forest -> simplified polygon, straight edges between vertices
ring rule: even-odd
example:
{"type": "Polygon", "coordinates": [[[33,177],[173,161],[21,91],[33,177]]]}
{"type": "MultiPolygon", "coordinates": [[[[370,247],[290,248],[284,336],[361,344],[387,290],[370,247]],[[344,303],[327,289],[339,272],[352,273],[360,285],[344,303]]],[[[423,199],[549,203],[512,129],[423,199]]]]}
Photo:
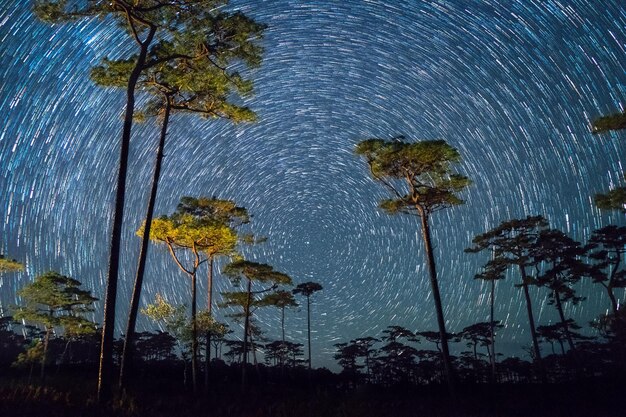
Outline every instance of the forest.
{"type": "MultiPolygon", "coordinates": [[[[134,48],[126,57],[104,58],[89,71],[94,88],[108,88],[125,95],[119,146],[119,164],[114,186],[115,204],[111,217],[108,259],[104,296],[62,271],[45,271],[18,290],[16,301],[0,319],[0,415],[13,416],[64,415],[123,416],[507,416],[612,416],[624,413],[620,395],[626,381],[626,314],[619,301],[626,286],[626,226],[607,224],[597,228],[583,243],[551,225],[543,213],[504,220],[467,241],[465,252],[488,259],[481,268],[467,274],[488,289],[489,319],[460,328],[449,328],[439,275],[448,258],[439,249],[432,216],[461,205],[474,180],[463,173],[463,154],[443,139],[415,141],[405,136],[364,138],[353,148],[353,162],[387,197],[377,202],[379,212],[392,216],[412,216],[424,252],[412,256],[426,267],[417,279],[428,281],[435,321],[431,328],[409,329],[390,322],[383,331],[332,345],[338,373],[315,365],[312,353],[312,328],[317,328],[316,300],[329,290],[319,282],[299,280],[271,265],[245,258],[246,248],[264,244],[269,237],[251,233],[257,220],[247,208],[224,196],[180,195],[176,210],[160,217],[155,211],[168,132],[179,128],[175,114],[236,124],[255,123],[258,111],[242,104],[253,92],[254,81],[246,72],[262,65],[265,24],[240,11],[230,11],[225,0],[62,1],[36,0],[33,15],[46,24],[74,25],[95,17],[122,28],[134,48]],[[153,168],[142,226],[133,232],[140,248],[127,316],[119,318],[118,296],[122,251],[123,218],[133,125],[153,122],[159,127],[158,149],[148,162],[153,168]],[[530,338],[523,341],[528,359],[503,355],[500,345],[504,318],[497,315],[497,288],[504,281],[515,286],[530,338]],[[149,248],[162,248],[188,290],[184,303],[174,302],[166,292],[142,299],[149,248]],[[567,316],[572,306],[584,305],[589,294],[580,292],[580,283],[590,283],[606,302],[606,312],[585,324],[567,316]],[[530,292],[539,290],[559,320],[548,324],[539,322],[530,292]],[[285,318],[297,314],[306,316],[306,328],[298,340],[285,336],[285,318]],[[280,339],[268,339],[266,324],[256,319],[259,309],[274,313],[280,323],[280,339]],[[217,277],[228,280],[233,290],[213,294],[217,277]],[[154,327],[149,331],[137,331],[137,320],[146,320],[154,327]],[[94,319],[97,302],[104,306],[104,316],[94,319]],[[116,338],[116,320],[125,323],[120,336],[116,338]],[[216,319],[216,311],[227,311],[225,322],[216,319]],[[201,280],[208,293],[198,295],[201,280]]],[[[595,208],[619,216],[626,214],[626,186],[589,192],[595,208]]],[[[626,126],[626,113],[620,112],[596,118],[590,128],[594,135],[621,135],[626,126]]],[[[0,277],[24,271],[24,263],[8,254],[0,254],[0,277]]]]}

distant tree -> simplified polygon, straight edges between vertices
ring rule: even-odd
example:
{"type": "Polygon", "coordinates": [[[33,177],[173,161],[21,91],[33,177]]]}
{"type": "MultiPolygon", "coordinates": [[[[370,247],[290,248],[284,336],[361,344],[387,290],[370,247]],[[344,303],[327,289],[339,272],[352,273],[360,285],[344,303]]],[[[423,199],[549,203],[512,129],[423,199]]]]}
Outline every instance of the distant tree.
{"type": "Polygon", "coordinates": [[[0,274],[12,272],[18,272],[23,270],[24,268],[23,264],[14,259],[10,259],[5,257],[4,255],[0,254],[0,274]]]}
{"type": "Polygon", "coordinates": [[[363,357],[365,362],[366,372],[366,376],[369,382],[372,377],[371,372],[371,361],[375,351],[372,347],[381,340],[373,337],[368,336],[366,337],[358,338],[353,341],[359,348],[359,356],[363,357]]]}
{"type": "Polygon", "coordinates": [[[559,315],[561,327],[569,345],[570,350],[577,351],[569,328],[569,321],[565,318],[563,303],[569,302],[575,305],[586,298],[577,296],[573,287],[582,277],[591,275],[590,268],[579,259],[587,252],[580,243],[567,236],[561,231],[551,229],[541,231],[537,242],[538,248],[538,259],[544,263],[544,270],[537,277],[538,286],[544,286],[550,290],[549,297],[549,303],[555,306],[559,315]]]}
{"type": "MultiPolygon", "coordinates": [[[[482,271],[474,276],[474,278],[489,282],[490,286],[490,295],[489,299],[490,305],[490,318],[489,322],[490,326],[489,345],[489,356],[491,371],[491,379],[493,382],[497,381],[496,357],[495,344],[495,333],[496,323],[500,322],[495,320],[495,282],[504,278],[507,267],[507,263],[500,259],[492,259],[487,262],[482,271]]],[[[465,252],[471,252],[471,249],[466,249],[465,252]]]]}
{"type": "MultiPolygon", "coordinates": [[[[275,306],[281,310],[281,339],[283,346],[285,343],[285,308],[290,307],[297,307],[298,305],[292,293],[288,291],[282,290],[278,290],[274,292],[267,295],[265,302],[269,305],[275,306]]],[[[285,363],[281,362],[281,366],[285,363]]]]}
{"type": "Polygon", "coordinates": [[[245,280],[245,291],[225,292],[223,295],[224,301],[222,305],[227,307],[236,306],[241,307],[242,311],[239,316],[243,319],[244,323],[242,379],[242,386],[246,387],[246,369],[248,362],[248,343],[251,332],[251,320],[253,312],[256,308],[269,305],[266,293],[264,298],[257,298],[257,295],[269,292],[275,289],[279,285],[291,285],[291,279],[288,275],[274,270],[270,265],[243,260],[238,260],[227,265],[223,271],[225,275],[229,276],[235,285],[239,285],[241,279],[245,280]],[[270,286],[259,290],[253,291],[253,283],[264,284],[270,286]]]}
{"type": "Polygon", "coordinates": [[[45,368],[50,337],[55,328],[61,328],[67,336],[80,333],[95,332],[95,324],[82,316],[86,313],[94,311],[93,304],[98,299],[91,295],[91,291],[80,289],[81,283],[74,279],[51,271],[37,277],[32,283],[28,284],[18,291],[18,295],[24,300],[24,304],[15,308],[14,319],[43,325],[45,331],[41,356],[41,381],[45,379],[45,368]]]}
{"type": "Polygon", "coordinates": [[[311,330],[310,307],[310,299],[311,295],[323,289],[320,283],[313,282],[305,282],[297,285],[293,290],[293,294],[301,294],[306,297],[307,301],[307,328],[308,350],[308,365],[309,371],[311,368],[311,330]]]}
{"type": "Polygon", "coordinates": [[[334,345],[337,350],[334,356],[334,358],[342,368],[342,374],[350,381],[352,385],[356,385],[363,375],[360,371],[364,366],[358,363],[358,359],[361,355],[362,351],[361,347],[354,341],[351,341],[347,343],[338,343],[334,345]]]}
{"type": "Polygon", "coordinates": [[[356,154],[364,157],[369,166],[372,177],[383,184],[391,193],[393,197],[380,203],[380,207],[390,214],[409,214],[418,216],[421,221],[421,227],[438,325],[442,340],[443,358],[446,376],[451,392],[454,392],[454,376],[447,341],[445,337],[446,332],[435,261],[430,234],[430,216],[436,211],[462,204],[464,202],[456,195],[472,183],[467,177],[452,171],[452,165],[457,164],[461,159],[459,152],[443,140],[425,141],[413,143],[404,142],[404,136],[390,141],[371,139],[360,142],[355,149],[356,154]]]}
{"type": "Polygon", "coordinates": [[[529,216],[524,219],[516,219],[503,222],[495,228],[485,233],[475,236],[473,240],[474,246],[468,249],[469,252],[478,252],[488,249],[493,252],[493,262],[505,264],[509,267],[517,268],[520,274],[521,282],[517,286],[523,289],[533,345],[533,358],[539,370],[540,376],[545,381],[545,373],[541,359],[541,355],[532,308],[532,304],[529,292],[529,286],[536,285],[536,279],[528,273],[535,268],[541,262],[538,255],[538,247],[537,243],[540,231],[548,227],[548,222],[541,216],[529,216]]]}
{"type": "MultiPolygon", "coordinates": [[[[478,359],[477,347],[480,345],[488,348],[489,355],[492,355],[489,348],[490,342],[490,336],[492,323],[486,322],[479,322],[465,327],[458,335],[460,340],[466,340],[468,345],[472,350],[474,359],[478,359]]],[[[504,326],[497,322],[493,324],[496,327],[502,328],[504,326]]]]}
{"type": "MultiPolygon", "coordinates": [[[[135,89],[143,71],[160,64],[193,56],[187,48],[192,46],[205,50],[207,57],[219,56],[223,59],[205,62],[219,67],[232,54],[236,55],[237,51],[232,49],[233,44],[249,42],[244,32],[237,30],[241,25],[235,25],[239,21],[244,21],[243,26],[249,29],[252,21],[240,13],[229,14],[224,9],[227,0],[192,0],[170,1],[149,0],[138,2],[130,2],[123,0],[77,2],[64,0],[35,0],[34,12],[43,21],[54,23],[64,22],[87,18],[112,16],[111,22],[125,28],[138,47],[138,53],[127,60],[126,105],[122,133],[115,205],[112,222],[111,247],[107,283],[98,390],[98,401],[109,400],[111,392],[112,351],[122,223],[125,195],[125,186],[128,163],[129,149],[135,102],[135,89]],[[184,38],[183,54],[171,47],[184,38]]],[[[259,48],[252,45],[245,48],[247,54],[253,54],[259,48]]]]}
{"type": "Polygon", "coordinates": [[[626,288],[626,268],[623,267],[622,258],[626,252],[626,227],[621,227],[614,225],[610,225],[603,228],[593,231],[592,235],[589,240],[589,257],[596,262],[592,265],[593,271],[592,279],[594,283],[598,283],[605,288],[610,301],[613,314],[617,313],[618,309],[618,302],[613,289],[620,288],[626,288]]]}

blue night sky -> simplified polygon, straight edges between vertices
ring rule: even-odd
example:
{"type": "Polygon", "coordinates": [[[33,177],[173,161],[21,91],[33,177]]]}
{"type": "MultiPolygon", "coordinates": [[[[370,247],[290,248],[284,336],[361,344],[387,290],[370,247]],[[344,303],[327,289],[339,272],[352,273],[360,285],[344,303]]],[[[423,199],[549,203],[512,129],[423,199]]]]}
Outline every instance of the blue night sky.
{"type": "MultiPolygon", "coordinates": [[[[419,0],[405,1],[343,0],[233,0],[230,5],[267,24],[262,68],[248,74],[255,82],[255,95],[245,103],[259,114],[259,123],[239,126],[178,115],[172,118],[156,212],[170,214],[182,195],[231,198],[254,214],[250,229],[270,240],[245,252],[249,259],[270,264],[299,282],[318,281],[325,289],[313,297],[313,365],[334,368],[333,344],[364,336],[378,336],[387,325],[402,325],[414,331],[437,329],[417,218],[387,216],[376,208],[386,190],[370,179],[366,165],[352,153],[356,142],[371,137],[389,138],[402,134],[411,140],[444,139],[460,150],[464,161],[458,168],[475,182],[463,195],[466,205],[436,213],[431,220],[447,327],[450,332],[489,318],[487,287],[472,279],[487,258],[463,252],[473,237],[508,219],[543,214],[553,226],[584,242],[594,229],[613,223],[626,226],[624,215],[602,213],[592,205],[592,196],[620,183],[626,145],[624,134],[590,135],[590,121],[601,114],[624,109],[626,101],[626,5],[620,0],[419,0]]],[[[88,78],[89,69],[106,56],[122,57],[134,49],[129,37],[105,19],[52,26],[39,23],[30,12],[30,1],[4,0],[0,4],[0,181],[1,251],[25,263],[25,272],[0,277],[0,304],[5,310],[18,301],[15,290],[50,268],[79,279],[103,300],[124,96],[122,91],[95,87],[88,78]]],[[[134,125],[122,246],[117,331],[122,332],[140,241],[134,234],[144,216],[158,132],[156,122],[134,125]]],[[[530,339],[521,291],[513,288],[517,275],[497,284],[496,317],[507,326],[497,337],[499,352],[521,356],[530,339]]],[[[151,246],[143,303],[152,301],[157,292],[176,303],[189,302],[189,281],[176,267],[163,247],[151,246]]],[[[610,306],[601,288],[586,282],[576,288],[588,300],[577,306],[565,310],[583,325],[610,306]]],[[[287,312],[287,339],[306,344],[305,309],[287,312]]],[[[557,315],[546,301],[547,289],[533,290],[537,324],[549,324],[557,315]]],[[[268,338],[280,338],[279,311],[259,311],[259,321],[268,338]]],[[[217,277],[218,292],[233,288],[225,278],[217,277]]],[[[138,330],[155,328],[143,318],[138,330]]],[[[102,322],[102,301],[94,317],[102,322]]],[[[206,282],[200,280],[200,295],[205,293],[206,282]]]]}

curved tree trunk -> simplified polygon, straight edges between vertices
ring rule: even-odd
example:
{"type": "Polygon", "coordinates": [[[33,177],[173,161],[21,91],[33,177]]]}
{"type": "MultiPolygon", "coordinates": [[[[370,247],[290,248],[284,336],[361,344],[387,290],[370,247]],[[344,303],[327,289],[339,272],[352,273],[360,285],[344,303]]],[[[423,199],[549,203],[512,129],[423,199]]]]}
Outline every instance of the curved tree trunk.
{"type": "Polygon", "coordinates": [[[444,367],[446,378],[451,394],[455,396],[456,389],[448,345],[447,335],[442,305],[437,278],[436,267],[432,247],[428,217],[425,212],[421,212],[421,217],[422,235],[425,247],[426,255],[430,278],[431,288],[435,304],[436,314],[439,329],[444,367]]]}
{"type": "Polygon", "coordinates": [[[533,312],[532,311],[532,304],[529,292],[527,280],[527,276],[524,267],[520,266],[521,275],[522,279],[522,285],[524,293],[526,304],[528,317],[533,345],[533,349],[535,357],[535,362],[538,368],[539,372],[540,378],[542,382],[546,382],[546,378],[545,371],[543,367],[542,359],[537,336],[536,329],[533,312]]]}
{"type": "Polygon", "coordinates": [[[115,201],[115,207],[113,215],[108,273],[104,306],[104,312],[97,392],[98,402],[102,403],[109,400],[112,394],[112,387],[113,349],[116,301],[123,215],[125,198],[126,181],[129,151],[135,99],[134,94],[135,87],[145,63],[149,47],[156,31],[155,26],[150,26],[146,39],[142,42],[139,55],[129,78],[127,86],[127,100],[120,149],[119,167],[115,201]]]}
{"type": "Polygon", "coordinates": [[[119,385],[122,390],[127,384],[128,374],[129,368],[132,364],[134,345],[135,328],[136,324],[147,256],[150,238],[150,233],[161,170],[165,142],[171,109],[171,101],[169,97],[166,97],[166,105],[164,111],[159,141],[155,161],[155,165],[150,194],[146,213],[144,229],[142,236],[142,241],[139,255],[138,264],[131,300],[120,368],[119,385]]]}
{"type": "Polygon", "coordinates": [[[614,294],[612,285],[610,284],[605,287],[607,291],[608,297],[609,297],[613,314],[616,314],[618,310],[618,305],[617,300],[614,294]]]}

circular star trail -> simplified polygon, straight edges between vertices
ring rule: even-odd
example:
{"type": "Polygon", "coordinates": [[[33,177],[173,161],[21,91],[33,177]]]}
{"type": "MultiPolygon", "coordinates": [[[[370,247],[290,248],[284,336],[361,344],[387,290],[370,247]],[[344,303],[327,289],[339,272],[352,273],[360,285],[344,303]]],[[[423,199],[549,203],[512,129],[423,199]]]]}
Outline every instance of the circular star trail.
{"type": "MultiPolygon", "coordinates": [[[[625,225],[623,216],[598,212],[591,197],[618,184],[624,167],[625,134],[590,135],[590,120],[602,114],[622,110],[626,94],[626,10],[619,0],[403,1],[347,0],[343,1],[233,0],[230,5],[267,24],[263,66],[248,75],[255,81],[255,95],[245,103],[259,114],[258,124],[234,126],[224,121],[207,121],[180,115],[172,117],[156,213],[171,213],[182,195],[215,196],[234,200],[254,214],[249,230],[269,238],[265,244],[244,250],[248,258],[272,265],[298,282],[318,281],[325,289],[313,296],[313,365],[333,367],[333,343],[369,335],[376,336],[388,325],[400,325],[416,331],[437,329],[416,218],[390,217],[375,208],[386,191],[369,178],[367,167],[352,153],[356,142],[368,138],[444,139],[459,149],[465,161],[457,168],[475,182],[463,195],[467,204],[433,215],[433,237],[448,330],[453,331],[488,318],[488,290],[472,278],[486,258],[462,252],[475,236],[508,219],[540,214],[576,239],[585,241],[593,230],[611,223],[625,225]]],[[[4,309],[17,302],[15,290],[50,268],[77,278],[103,299],[124,96],[121,91],[98,88],[89,81],[89,68],[106,56],[124,57],[133,47],[126,35],[105,19],[50,26],[36,21],[25,1],[7,0],[0,5],[0,169],[0,214],[3,218],[0,250],[26,263],[26,272],[0,277],[0,302],[4,309]]],[[[134,126],[125,216],[117,325],[122,330],[140,242],[134,234],[144,215],[158,131],[154,122],[134,126]]],[[[515,276],[497,284],[496,317],[507,325],[499,336],[499,351],[518,356],[530,341],[520,292],[513,287],[515,276]]],[[[162,293],[171,302],[188,302],[189,284],[162,248],[151,246],[143,303],[162,293]]],[[[606,310],[609,305],[600,288],[585,282],[577,289],[588,300],[566,311],[582,324],[606,310]]],[[[305,311],[296,309],[287,313],[287,339],[305,343],[305,311]]],[[[536,322],[545,324],[556,318],[543,289],[534,290],[536,322]]],[[[279,311],[267,309],[257,315],[268,338],[279,338],[279,311]]],[[[217,280],[218,292],[232,287],[221,275],[217,280]]],[[[153,328],[148,321],[139,322],[140,329],[153,328]]],[[[94,317],[100,322],[102,302],[94,317]]]]}

